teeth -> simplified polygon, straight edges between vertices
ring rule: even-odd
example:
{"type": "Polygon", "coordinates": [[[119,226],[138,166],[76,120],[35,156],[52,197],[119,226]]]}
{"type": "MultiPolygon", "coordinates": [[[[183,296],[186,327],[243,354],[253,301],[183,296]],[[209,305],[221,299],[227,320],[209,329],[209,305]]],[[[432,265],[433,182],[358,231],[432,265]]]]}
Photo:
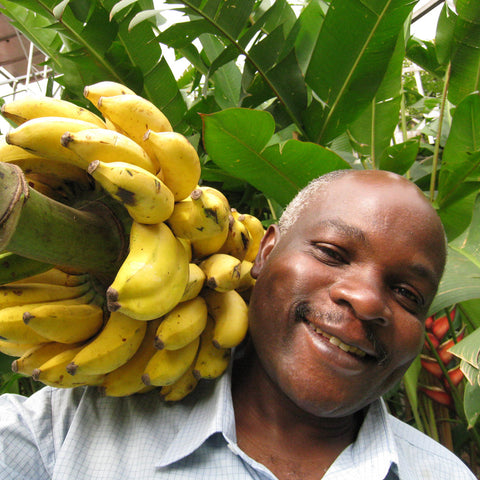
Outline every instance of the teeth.
{"type": "Polygon", "coordinates": [[[339,339],[322,331],[321,329],[310,324],[313,328],[315,332],[323,336],[328,339],[331,344],[337,346],[341,349],[346,352],[351,353],[363,358],[367,354],[356,347],[348,345],[344,343],[339,339]]]}

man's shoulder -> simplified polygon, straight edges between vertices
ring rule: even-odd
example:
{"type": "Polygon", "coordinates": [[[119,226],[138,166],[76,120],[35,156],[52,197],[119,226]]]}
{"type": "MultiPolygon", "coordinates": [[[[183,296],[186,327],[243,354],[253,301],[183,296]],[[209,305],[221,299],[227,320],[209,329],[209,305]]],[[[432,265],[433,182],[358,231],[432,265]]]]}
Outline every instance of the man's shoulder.
{"type": "Polygon", "coordinates": [[[400,470],[405,469],[416,472],[416,475],[424,475],[416,478],[432,479],[439,480],[443,478],[454,478],[457,480],[475,480],[474,476],[460,458],[445,447],[427,435],[421,432],[417,429],[389,414],[388,419],[396,444],[398,450],[400,470]]]}

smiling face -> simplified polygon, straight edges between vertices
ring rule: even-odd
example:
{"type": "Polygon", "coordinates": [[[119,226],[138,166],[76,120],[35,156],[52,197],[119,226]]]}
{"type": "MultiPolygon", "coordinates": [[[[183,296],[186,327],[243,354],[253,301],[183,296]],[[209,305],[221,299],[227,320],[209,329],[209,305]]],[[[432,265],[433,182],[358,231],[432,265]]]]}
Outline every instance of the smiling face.
{"type": "Polygon", "coordinates": [[[420,192],[410,182],[393,174],[369,171],[349,174],[325,186],[303,210],[294,225],[281,235],[277,227],[269,227],[252,271],[257,280],[250,304],[250,331],[262,374],[275,389],[285,395],[302,410],[319,417],[342,417],[356,412],[383,394],[399,380],[418,353],[423,341],[423,323],[436,291],[443,269],[445,251],[443,230],[436,214],[420,192]]]}

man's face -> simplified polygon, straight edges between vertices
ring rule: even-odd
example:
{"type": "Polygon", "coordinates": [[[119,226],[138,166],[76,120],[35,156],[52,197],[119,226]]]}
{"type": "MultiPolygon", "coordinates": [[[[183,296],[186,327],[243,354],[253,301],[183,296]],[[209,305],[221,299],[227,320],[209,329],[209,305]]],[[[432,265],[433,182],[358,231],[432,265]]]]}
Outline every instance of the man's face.
{"type": "Polygon", "coordinates": [[[341,417],[359,410],[383,394],[400,379],[421,348],[424,330],[423,323],[440,279],[443,262],[443,238],[439,221],[422,195],[403,179],[381,173],[372,175],[350,175],[333,182],[311,202],[291,229],[280,237],[276,228],[269,228],[254,267],[257,282],[251,300],[250,332],[263,372],[276,391],[283,393],[304,411],[322,417],[341,417]]]}

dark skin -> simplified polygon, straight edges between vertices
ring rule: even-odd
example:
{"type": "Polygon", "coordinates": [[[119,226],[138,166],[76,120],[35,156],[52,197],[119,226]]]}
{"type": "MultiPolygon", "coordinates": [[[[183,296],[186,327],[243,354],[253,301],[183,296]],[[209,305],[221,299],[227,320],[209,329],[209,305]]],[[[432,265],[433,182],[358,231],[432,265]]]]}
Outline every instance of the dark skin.
{"type": "Polygon", "coordinates": [[[442,274],[445,260],[445,242],[440,220],[420,191],[403,177],[379,171],[357,171],[336,180],[319,192],[288,231],[281,236],[277,226],[270,227],[264,238],[252,272],[257,281],[250,303],[250,325],[251,347],[246,358],[234,368],[233,397],[239,446],[249,455],[266,466],[280,479],[320,479],[336,458],[355,438],[369,404],[389,390],[403,375],[420,350],[423,340],[425,319],[442,274]]]}

